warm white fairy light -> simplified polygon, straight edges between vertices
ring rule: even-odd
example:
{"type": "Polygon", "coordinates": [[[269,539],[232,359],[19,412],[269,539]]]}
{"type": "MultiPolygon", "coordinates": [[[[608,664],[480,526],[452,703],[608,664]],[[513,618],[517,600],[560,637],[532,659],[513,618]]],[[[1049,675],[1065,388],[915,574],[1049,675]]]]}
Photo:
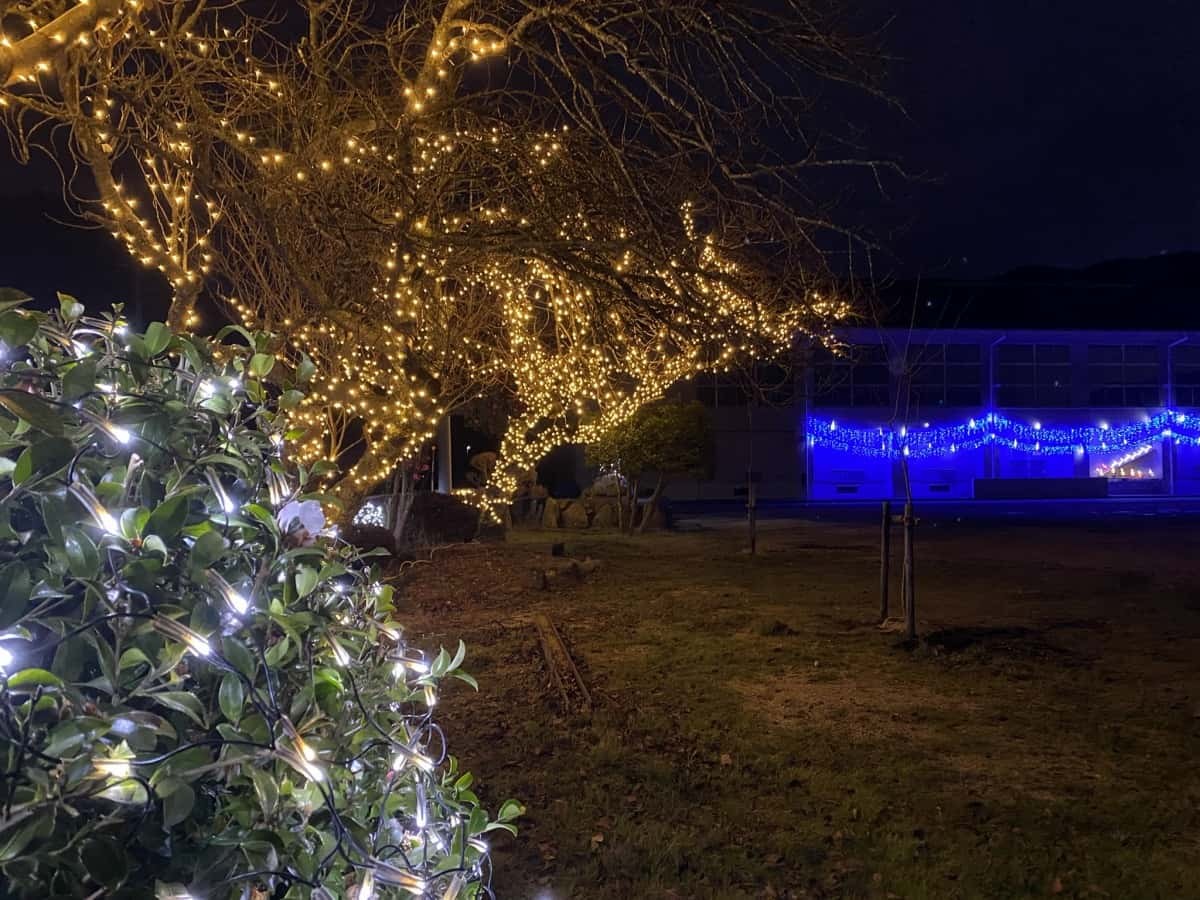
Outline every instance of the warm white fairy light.
{"type": "Polygon", "coordinates": [[[69,491],[84,507],[92,517],[94,522],[104,531],[112,535],[119,535],[120,529],[117,521],[86,486],[77,482],[70,486],[69,491]]]}

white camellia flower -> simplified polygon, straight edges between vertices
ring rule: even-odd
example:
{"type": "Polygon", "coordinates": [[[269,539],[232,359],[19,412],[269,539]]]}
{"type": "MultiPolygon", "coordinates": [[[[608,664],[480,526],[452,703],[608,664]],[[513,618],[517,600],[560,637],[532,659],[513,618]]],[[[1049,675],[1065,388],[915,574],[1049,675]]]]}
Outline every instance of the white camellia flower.
{"type": "Polygon", "coordinates": [[[290,501],[277,513],[277,521],[284,532],[298,539],[302,545],[310,545],[317,535],[325,526],[325,519],[320,502],[314,500],[290,501]]]}

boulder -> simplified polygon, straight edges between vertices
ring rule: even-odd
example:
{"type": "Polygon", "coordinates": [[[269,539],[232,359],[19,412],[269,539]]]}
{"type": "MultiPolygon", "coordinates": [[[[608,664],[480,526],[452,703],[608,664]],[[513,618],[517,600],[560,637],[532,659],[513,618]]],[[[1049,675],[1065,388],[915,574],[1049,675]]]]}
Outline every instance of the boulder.
{"type": "Polygon", "coordinates": [[[615,503],[603,503],[598,505],[592,523],[593,527],[600,528],[614,528],[618,526],[618,515],[615,503]]]}
{"type": "Polygon", "coordinates": [[[546,498],[542,520],[542,524],[544,528],[556,528],[560,527],[560,511],[558,501],[552,498],[546,498]]]}
{"type": "Polygon", "coordinates": [[[625,481],[618,473],[605,473],[596,478],[590,490],[592,495],[599,497],[605,496],[612,497],[618,496],[619,491],[623,491],[627,488],[625,481]]]}
{"type": "Polygon", "coordinates": [[[589,524],[589,519],[587,511],[584,505],[579,502],[568,502],[562,507],[561,514],[562,527],[567,528],[586,529],[589,524]]]}

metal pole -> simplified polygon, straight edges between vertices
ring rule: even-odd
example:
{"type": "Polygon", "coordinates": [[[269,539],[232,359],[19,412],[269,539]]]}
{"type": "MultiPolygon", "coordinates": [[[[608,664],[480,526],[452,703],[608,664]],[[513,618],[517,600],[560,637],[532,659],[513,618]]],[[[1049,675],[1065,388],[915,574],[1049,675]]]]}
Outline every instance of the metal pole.
{"type": "Polygon", "coordinates": [[[879,585],[880,597],[879,624],[883,624],[887,620],[889,612],[889,580],[890,558],[891,528],[891,504],[889,500],[883,500],[882,507],[880,557],[880,581],[879,585]]]}
{"type": "Polygon", "coordinates": [[[914,567],[914,542],[915,520],[912,509],[912,504],[909,500],[905,505],[903,521],[904,527],[904,555],[903,572],[904,600],[906,620],[906,637],[910,640],[915,640],[917,635],[916,624],[914,567]]]}
{"type": "Polygon", "coordinates": [[[437,490],[441,493],[448,494],[452,492],[453,488],[451,419],[450,415],[445,415],[439,424],[437,444],[437,490]]]}

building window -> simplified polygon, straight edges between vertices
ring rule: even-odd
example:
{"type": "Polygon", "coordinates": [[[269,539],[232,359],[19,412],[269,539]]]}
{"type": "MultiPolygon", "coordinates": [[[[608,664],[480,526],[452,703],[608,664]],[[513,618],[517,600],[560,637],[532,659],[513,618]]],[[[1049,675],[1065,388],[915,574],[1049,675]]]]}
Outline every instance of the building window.
{"type": "Polygon", "coordinates": [[[813,370],[813,404],[820,407],[888,407],[891,399],[888,355],[885,347],[877,345],[857,345],[850,348],[841,356],[822,350],[813,370]]]}
{"type": "Polygon", "coordinates": [[[999,407],[1068,407],[1072,405],[1071,388],[1071,367],[1069,346],[1057,344],[1015,344],[1003,343],[997,349],[996,402],[999,407]]]}
{"type": "Polygon", "coordinates": [[[706,373],[696,378],[697,398],[702,405],[712,408],[722,408],[746,405],[745,390],[736,373],[730,372],[718,372],[716,373],[706,373]]]}
{"type": "Polygon", "coordinates": [[[1200,345],[1181,345],[1172,350],[1173,405],[1191,407],[1200,406],[1200,345]]]}
{"type": "Polygon", "coordinates": [[[981,404],[983,384],[980,347],[976,344],[931,344],[909,349],[906,368],[908,373],[911,399],[920,407],[973,407],[981,404]]]}
{"type": "Polygon", "coordinates": [[[1152,345],[1089,345],[1088,351],[1089,402],[1091,406],[1108,407],[1153,407],[1161,404],[1159,349],[1152,345]]]}

